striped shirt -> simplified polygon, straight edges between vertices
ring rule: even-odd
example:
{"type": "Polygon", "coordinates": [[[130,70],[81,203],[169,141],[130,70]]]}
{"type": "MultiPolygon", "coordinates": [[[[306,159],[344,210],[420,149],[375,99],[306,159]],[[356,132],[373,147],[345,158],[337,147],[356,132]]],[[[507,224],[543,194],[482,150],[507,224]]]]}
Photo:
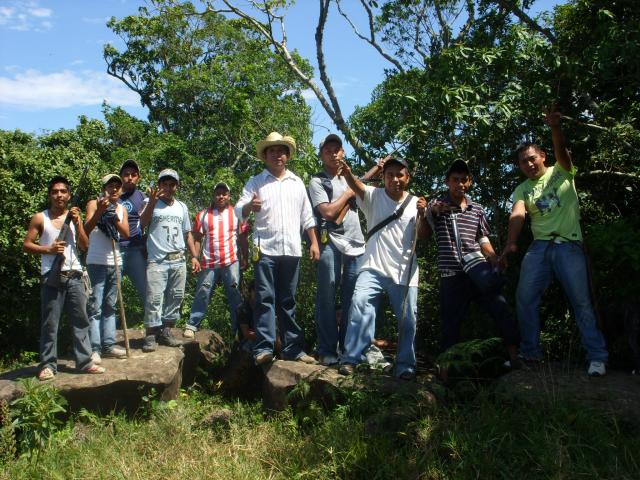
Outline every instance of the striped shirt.
{"type": "Polygon", "coordinates": [[[288,256],[301,257],[301,229],[306,230],[316,225],[305,186],[300,178],[288,170],[285,171],[285,176],[279,180],[265,169],[260,173],[252,177],[244,187],[242,195],[235,207],[237,217],[242,217],[242,208],[251,201],[255,192],[262,203],[261,210],[255,213],[255,220],[253,236],[253,241],[260,249],[261,253],[272,256],[288,256]]]}
{"type": "Polygon", "coordinates": [[[438,269],[440,273],[453,273],[462,271],[461,263],[458,255],[452,221],[452,214],[456,214],[456,221],[460,237],[462,256],[472,252],[480,251],[480,243],[487,241],[490,231],[483,207],[466,196],[467,205],[464,211],[452,202],[449,197],[445,196],[438,200],[453,206],[453,212],[436,215],[432,212],[433,203],[429,204],[427,210],[427,219],[435,234],[438,250],[438,269]]]}
{"type": "Polygon", "coordinates": [[[237,232],[246,233],[247,229],[246,222],[240,223],[236,215],[232,206],[228,206],[225,210],[219,211],[214,208],[209,208],[201,210],[196,216],[193,232],[202,234],[203,249],[200,261],[201,267],[210,269],[224,267],[235,263],[238,259],[237,232]]]}

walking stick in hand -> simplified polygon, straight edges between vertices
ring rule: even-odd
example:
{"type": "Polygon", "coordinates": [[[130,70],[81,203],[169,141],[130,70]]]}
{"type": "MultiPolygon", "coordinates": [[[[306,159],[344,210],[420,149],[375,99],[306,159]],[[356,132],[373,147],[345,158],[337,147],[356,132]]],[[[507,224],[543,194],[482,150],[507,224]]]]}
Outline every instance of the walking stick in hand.
{"type": "Polygon", "coordinates": [[[116,275],[117,299],[118,299],[121,321],[125,344],[126,353],[127,357],[130,357],[130,351],[126,320],[121,287],[121,277],[119,265],[118,258],[116,254],[116,250],[115,239],[112,239],[112,249],[114,260],[115,269],[116,275]]]}

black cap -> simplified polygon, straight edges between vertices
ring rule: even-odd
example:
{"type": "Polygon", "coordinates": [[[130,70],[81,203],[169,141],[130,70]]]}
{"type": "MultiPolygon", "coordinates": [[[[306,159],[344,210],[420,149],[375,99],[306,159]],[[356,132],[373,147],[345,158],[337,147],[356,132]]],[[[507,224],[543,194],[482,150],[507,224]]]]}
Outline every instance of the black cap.
{"type": "Polygon", "coordinates": [[[139,174],[140,172],[138,165],[134,160],[130,159],[127,159],[122,165],[119,171],[119,174],[122,175],[122,171],[126,168],[134,168],[139,174]]]}
{"type": "Polygon", "coordinates": [[[467,162],[461,159],[456,159],[451,163],[446,172],[445,177],[448,178],[452,172],[464,172],[470,175],[470,170],[468,166],[467,162]]]}
{"type": "Polygon", "coordinates": [[[400,157],[392,157],[388,159],[384,162],[383,168],[383,172],[392,164],[398,164],[404,167],[408,170],[409,170],[409,166],[407,161],[404,158],[400,157]]]}

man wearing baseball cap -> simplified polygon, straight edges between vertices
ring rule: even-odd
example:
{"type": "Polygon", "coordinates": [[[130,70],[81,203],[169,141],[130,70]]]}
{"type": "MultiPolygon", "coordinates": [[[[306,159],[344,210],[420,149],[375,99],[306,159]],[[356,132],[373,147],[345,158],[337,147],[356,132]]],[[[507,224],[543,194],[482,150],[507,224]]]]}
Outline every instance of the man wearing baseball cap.
{"type": "Polygon", "coordinates": [[[184,295],[186,276],[185,250],[188,245],[192,257],[197,257],[192,235],[188,209],[184,203],[176,199],[175,195],[179,185],[179,175],[174,169],[164,169],[158,174],[158,187],[149,189],[149,202],[140,217],[141,228],[148,227],[147,249],[148,253],[146,274],[147,278],[144,321],[146,332],[143,347],[144,352],[156,351],[157,343],[172,347],[182,345],[179,341],[173,337],[171,329],[180,317],[180,308],[184,295]]]}
{"type": "Polygon", "coordinates": [[[324,365],[338,364],[338,355],[343,347],[349,309],[357,275],[358,260],[365,251],[365,244],[355,203],[355,192],[351,190],[342,176],[337,175],[339,165],[344,157],[344,151],[340,137],[331,133],[320,143],[319,154],[324,169],[313,176],[309,184],[309,195],[318,226],[317,228],[320,241],[320,257],[317,269],[316,284],[315,322],[317,335],[317,352],[319,362],[324,365]],[[341,313],[339,326],[337,321],[336,294],[340,291],[340,301],[341,313]]]}
{"type": "Polygon", "coordinates": [[[127,212],[130,232],[128,238],[121,237],[119,244],[122,261],[122,273],[131,280],[142,303],[144,303],[146,288],[146,252],[145,239],[140,224],[140,216],[147,203],[147,198],[137,187],[140,177],[140,171],[137,163],[130,158],[124,162],[120,169],[120,176],[122,180],[122,193],[119,200],[127,212]]]}
{"type": "Polygon", "coordinates": [[[302,254],[300,233],[303,228],[310,238],[309,254],[312,260],[318,260],[319,252],[315,229],[316,224],[304,184],[301,179],[286,168],[286,164],[295,153],[296,145],[294,138],[273,132],[257,143],[257,155],[265,162],[265,169],[248,181],[236,206],[236,214],[245,220],[252,211],[255,215],[253,242],[258,257],[254,266],[256,290],[255,326],[256,338],[253,354],[256,364],[267,364],[273,360],[276,337],[276,316],[281,329],[280,333],[283,343],[281,355],[285,359],[315,364],[314,359],[303,351],[304,340],[303,331],[295,320],[295,294],[297,287],[300,258],[302,254]]]}
{"type": "Polygon", "coordinates": [[[192,232],[195,242],[195,251],[201,252],[200,257],[192,257],[191,262],[192,272],[198,275],[190,317],[182,336],[192,339],[206,314],[212,292],[219,281],[223,282],[230,310],[232,330],[235,334],[238,329],[236,318],[236,312],[243,300],[239,289],[241,270],[246,270],[248,258],[247,236],[248,224],[239,220],[230,201],[230,189],[227,183],[221,182],[215,185],[210,206],[197,213],[192,232]]]}
{"type": "Polygon", "coordinates": [[[89,235],[89,246],[86,259],[87,269],[91,283],[92,290],[87,307],[90,323],[90,335],[92,351],[92,360],[95,365],[101,363],[101,357],[125,358],[126,350],[116,344],[116,309],[117,295],[116,264],[121,265],[120,253],[116,243],[121,239],[129,237],[129,229],[127,211],[118,203],[122,190],[122,180],[117,174],[107,174],[102,179],[102,192],[96,200],[89,201],[86,208],[85,232],[89,235]],[[116,242],[115,250],[112,240],[116,242]]]}
{"type": "Polygon", "coordinates": [[[426,202],[424,197],[417,198],[406,191],[411,180],[407,162],[399,157],[388,157],[383,166],[384,189],[366,185],[353,174],[350,167],[344,160],[340,161],[339,173],[343,175],[348,185],[355,193],[358,205],[365,215],[368,229],[367,241],[351,303],[343,353],[339,372],[345,375],[352,374],[355,365],[366,361],[365,353],[371,344],[375,330],[376,312],[383,294],[387,294],[398,323],[398,348],[393,371],[395,376],[404,379],[412,379],[415,375],[416,362],[414,343],[416,328],[418,277],[418,267],[414,257],[416,237],[424,237],[426,230],[423,218],[426,202]]]}

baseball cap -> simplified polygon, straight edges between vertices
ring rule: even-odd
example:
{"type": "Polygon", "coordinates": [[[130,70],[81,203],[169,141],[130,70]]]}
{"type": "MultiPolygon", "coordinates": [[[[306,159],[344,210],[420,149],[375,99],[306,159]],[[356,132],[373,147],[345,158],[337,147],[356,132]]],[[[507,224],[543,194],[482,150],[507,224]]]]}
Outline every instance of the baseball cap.
{"type": "Polygon", "coordinates": [[[387,168],[387,167],[394,163],[399,164],[409,170],[409,166],[407,161],[403,158],[401,157],[392,157],[385,161],[385,162],[383,166],[383,173],[387,168]]]}
{"type": "Polygon", "coordinates": [[[123,170],[126,168],[131,168],[135,169],[138,173],[140,172],[138,164],[134,160],[130,159],[127,159],[122,165],[119,171],[120,175],[121,175],[123,170]]]}
{"type": "Polygon", "coordinates": [[[123,184],[122,180],[120,176],[116,174],[108,174],[104,176],[103,176],[101,180],[101,185],[104,186],[111,182],[111,181],[116,180],[120,183],[123,184]]]}
{"type": "Polygon", "coordinates": [[[172,178],[179,182],[179,176],[177,172],[175,170],[167,168],[168,169],[164,169],[159,173],[158,177],[158,181],[162,180],[162,179],[167,177],[172,178]]]}
{"type": "Polygon", "coordinates": [[[319,150],[321,151],[324,145],[329,142],[337,142],[342,149],[342,145],[343,147],[342,141],[338,135],[334,134],[329,134],[320,142],[319,146],[319,150]]]}
{"type": "Polygon", "coordinates": [[[446,172],[445,177],[449,177],[452,172],[465,172],[470,175],[470,171],[467,162],[461,159],[456,159],[451,163],[446,172]]]}

